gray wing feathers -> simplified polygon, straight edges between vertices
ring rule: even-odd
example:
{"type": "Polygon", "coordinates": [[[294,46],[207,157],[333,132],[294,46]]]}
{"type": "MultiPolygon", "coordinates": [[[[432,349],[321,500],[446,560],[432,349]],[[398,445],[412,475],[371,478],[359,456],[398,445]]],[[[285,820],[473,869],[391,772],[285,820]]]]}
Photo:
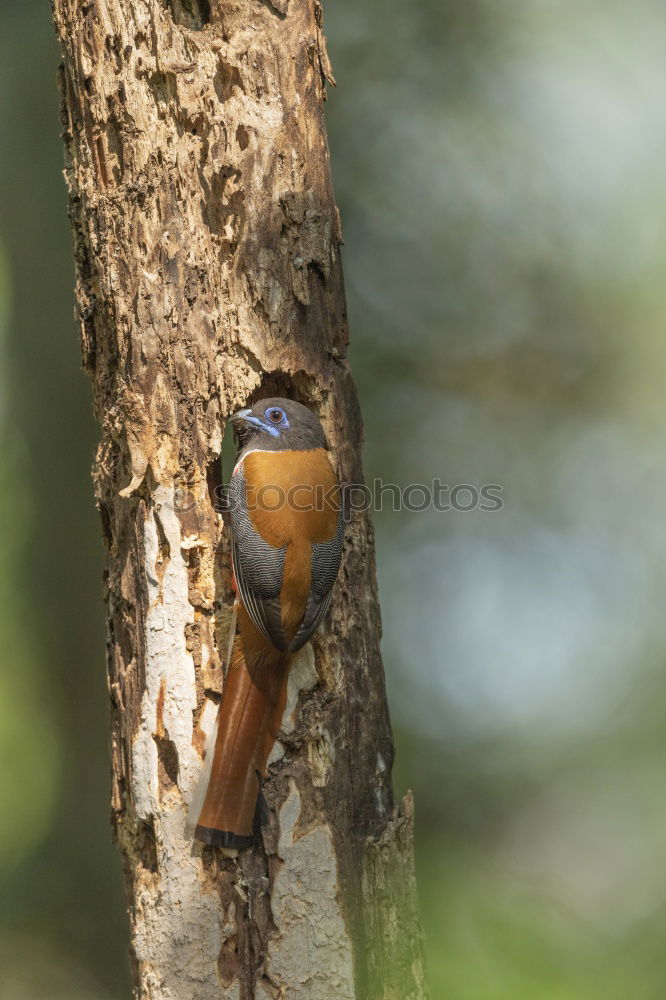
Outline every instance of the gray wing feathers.
{"type": "Polygon", "coordinates": [[[313,544],[311,560],[312,584],[312,590],[321,597],[329,593],[333,586],[339,569],[342,551],[344,530],[344,519],[342,509],[338,516],[338,522],[335,536],[330,541],[313,544]]]}
{"type": "Polygon", "coordinates": [[[340,565],[343,544],[344,528],[344,517],[341,509],[339,514],[336,535],[328,542],[314,543],[312,547],[311,564],[312,581],[310,594],[302,623],[289,646],[289,651],[294,652],[301,648],[316,630],[325,615],[331,600],[331,593],[340,565]]]}
{"type": "Polygon", "coordinates": [[[237,585],[244,605],[253,622],[266,638],[280,649],[284,645],[279,598],[282,585],[286,547],[276,548],[265,541],[254,528],[250,520],[247,505],[245,477],[241,468],[231,479],[229,491],[231,517],[233,562],[237,585]]]}

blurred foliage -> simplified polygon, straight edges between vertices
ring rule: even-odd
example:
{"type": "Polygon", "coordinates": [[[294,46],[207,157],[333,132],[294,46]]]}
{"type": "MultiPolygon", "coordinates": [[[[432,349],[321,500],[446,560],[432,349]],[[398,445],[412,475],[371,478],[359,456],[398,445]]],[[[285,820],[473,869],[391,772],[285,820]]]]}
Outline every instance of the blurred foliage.
{"type": "Polygon", "coordinates": [[[389,694],[398,743],[396,787],[413,786],[417,805],[417,855],[434,998],[455,1000],[663,996],[666,880],[665,807],[660,791],[665,746],[663,605],[666,540],[662,517],[664,406],[663,276],[666,260],[664,173],[666,76],[661,56],[666,34],[664,10],[654,2],[520,3],[371,0],[363,5],[329,4],[326,21],[339,88],[327,106],[335,179],[343,222],[354,364],[367,420],[366,473],[397,482],[502,483],[504,507],[499,513],[378,513],[378,564],[389,694]]]}
{"type": "Polygon", "coordinates": [[[126,921],[119,862],[109,836],[108,722],[101,595],[102,550],[89,473],[97,432],[91,413],[89,387],[83,378],[73,317],[73,267],[62,166],[56,73],[58,58],[47,4],[32,0],[23,4],[0,6],[0,238],[6,251],[11,310],[2,349],[0,456],[2,491],[0,635],[2,639],[0,745],[5,749],[0,843],[11,851],[0,858],[0,996],[4,1000],[96,1000],[127,996],[126,921]],[[6,781],[13,801],[3,800],[6,781]]]}
{"type": "MultiPolygon", "coordinates": [[[[505,508],[498,513],[378,513],[376,522],[387,678],[397,741],[396,789],[416,789],[417,860],[434,1000],[658,1000],[666,974],[666,804],[661,793],[666,749],[663,616],[665,594],[663,308],[666,113],[666,11],[654,0],[587,2],[337,0],[325,7],[330,50],[339,84],[327,107],[336,188],[343,221],[354,365],[367,422],[366,474],[397,482],[501,483],[505,508]]],[[[100,598],[101,553],[87,470],[96,438],[72,322],[71,257],[58,135],[55,50],[45,5],[29,0],[0,9],[0,136],[0,237],[7,251],[0,301],[10,317],[2,344],[0,506],[5,529],[0,540],[0,747],[8,764],[0,781],[0,1000],[110,1000],[127,995],[125,925],[118,863],[107,825],[106,704],[100,598]]]]}
{"type": "MultiPolygon", "coordinates": [[[[23,603],[23,596],[14,585],[14,570],[20,559],[29,522],[31,503],[21,482],[20,465],[12,429],[7,417],[6,388],[0,384],[0,520],[7,528],[0,536],[0,647],[4,653],[0,682],[0,759],[11,764],[0,771],[0,814],[4,817],[0,829],[0,873],[16,865],[39,846],[52,819],[54,803],[60,787],[58,768],[60,743],[53,716],[43,702],[36,700],[35,695],[43,670],[32,640],[28,610],[23,603]]],[[[4,251],[0,248],[0,360],[4,352],[9,298],[9,288],[4,251]]]]}

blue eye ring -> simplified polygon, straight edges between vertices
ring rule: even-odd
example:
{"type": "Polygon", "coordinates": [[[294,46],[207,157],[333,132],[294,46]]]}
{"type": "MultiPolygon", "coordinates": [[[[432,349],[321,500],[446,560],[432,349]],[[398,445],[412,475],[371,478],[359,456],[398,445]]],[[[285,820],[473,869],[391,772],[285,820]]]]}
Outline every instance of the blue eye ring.
{"type": "Polygon", "coordinates": [[[265,411],[265,415],[269,422],[276,425],[284,422],[286,416],[283,410],[279,407],[271,407],[265,411]]]}

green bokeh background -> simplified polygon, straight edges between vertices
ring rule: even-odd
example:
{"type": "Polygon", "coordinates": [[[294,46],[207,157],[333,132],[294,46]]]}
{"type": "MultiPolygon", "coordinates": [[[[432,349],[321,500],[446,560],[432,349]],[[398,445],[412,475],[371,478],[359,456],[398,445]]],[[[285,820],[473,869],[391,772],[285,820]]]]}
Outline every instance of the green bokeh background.
{"type": "MultiPolygon", "coordinates": [[[[664,435],[666,220],[666,8],[655,0],[441,0],[330,0],[326,10],[330,50],[339,85],[327,104],[334,177],[343,223],[354,364],[367,423],[366,472],[396,483],[502,484],[503,511],[379,513],[376,522],[387,680],[397,743],[396,789],[414,788],[417,806],[417,862],[434,1000],[661,1000],[666,995],[665,606],[664,435]]],[[[0,8],[0,816],[0,1000],[115,1000],[127,996],[126,928],[119,862],[110,839],[101,586],[102,554],[88,473],[97,433],[78,356],[55,78],[58,57],[44,0],[27,0],[0,8]]]]}

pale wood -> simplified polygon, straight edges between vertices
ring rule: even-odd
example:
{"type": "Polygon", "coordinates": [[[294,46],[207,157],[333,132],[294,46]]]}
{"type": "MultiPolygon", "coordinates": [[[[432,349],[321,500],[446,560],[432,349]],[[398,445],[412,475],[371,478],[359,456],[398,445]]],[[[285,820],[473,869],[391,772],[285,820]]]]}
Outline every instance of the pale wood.
{"type": "Polygon", "coordinates": [[[331,79],[318,0],[53,0],[54,19],[64,58],[61,77],[64,135],[84,366],[90,377],[102,433],[94,474],[107,554],[108,666],[112,714],[113,814],[127,879],[135,992],[141,1000],[203,1000],[241,998],[300,1000],[419,1000],[426,996],[414,880],[411,801],[395,811],[390,778],[393,751],[384,691],[371,524],[356,514],[346,530],[344,563],[325,628],[294,665],[281,740],[273,754],[267,793],[272,815],[261,846],[232,859],[191,842],[185,818],[222,685],[221,657],[229,627],[228,543],[222,518],[213,507],[224,421],[238,407],[267,394],[289,394],[318,409],[333,446],[341,481],[360,481],[361,420],[346,355],[347,331],[340,254],[340,227],[332,190],[323,112],[324,88],[331,79]]]}

